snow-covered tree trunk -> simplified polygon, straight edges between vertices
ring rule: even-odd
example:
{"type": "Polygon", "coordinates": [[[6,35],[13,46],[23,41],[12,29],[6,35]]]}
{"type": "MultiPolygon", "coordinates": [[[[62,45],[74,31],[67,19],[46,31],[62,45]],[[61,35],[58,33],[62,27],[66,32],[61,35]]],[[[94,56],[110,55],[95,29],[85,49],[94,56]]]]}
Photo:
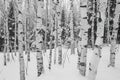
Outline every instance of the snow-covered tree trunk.
{"type": "Polygon", "coordinates": [[[24,3],[26,1],[18,0],[20,1],[16,1],[18,6],[19,11],[17,12],[19,12],[18,15],[18,41],[19,53],[19,57],[20,71],[20,80],[25,80],[25,65],[24,60],[23,47],[23,25],[24,25],[23,21],[23,17],[24,3]]]}
{"type": "Polygon", "coordinates": [[[80,50],[78,57],[80,61],[79,60],[78,67],[80,68],[78,68],[80,71],[81,75],[85,76],[86,72],[86,64],[87,50],[87,43],[88,37],[87,36],[87,32],[90,26],[88,25],[87,18],[87,0],[84,1],[82,0],[80,2],[80,11],[81,15],[80,13],[81,17],[81,21],[80,19],[81,23],[80,21],[81,26],[79,27],[81,27],[80,30],[80,34],[79,34],[82,40],[80,41],[79,42],[78,46],[80,46],[79,52],[80,50]]]}

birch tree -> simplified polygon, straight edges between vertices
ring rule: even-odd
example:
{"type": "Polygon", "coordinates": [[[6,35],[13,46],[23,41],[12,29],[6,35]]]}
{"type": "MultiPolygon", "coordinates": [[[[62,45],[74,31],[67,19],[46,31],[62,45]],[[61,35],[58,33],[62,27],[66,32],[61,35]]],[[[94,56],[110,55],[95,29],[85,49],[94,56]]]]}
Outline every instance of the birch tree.
{"type": "Polygon", "coordinates": [[[6,2],[2,0],[1,0],[0,7],[1,17],[3,17],[4,23],[3,21],[4,29],[4,41],[5,39],[4,44],[4,64],[5,66],[7,64],[7,60],[6,49],[7,44],[5,43],[7,43],[6,38],[6,25],[7,13],[5,6],[6,4],[5,5],[6,2]]]}
{"type": "Polygon", "coordinates": [[[60,11],[60,14],[58,22],[58,30],[57,28],[58,32],[58,64],[60,64],[61,66],[62,62],[62,41],[61,34],[62,30],[61,26],[62,22],[61,23],[62,15],[62,8],[60,11]]]}
{"type": "Polygon", "coordinates": [[[43,64],[43,57],[42,53],[43,39],[43,31],[45,27],[42,25],[42,14],[43,16],[42,11],[44,10],[43,7],[44,9],[43,4],[45,2],[41,1],[37,1],[37,21],[36,34],[36,41],[37,55],[36,54],[37,62],[37,69],[38,73],[37,71],[38,74],[36,75],[40,76],[43,72],[44,71],[43,64]]]}
{"type": "Polygon", "coordinates": [[[111,37],[111,41],[110,54],[110,64],[107,66],[111,66],[114,67],[115,65],[115,56],[117,52],[116,53],[117,46],[117,42],[116,44],[117,39],[118,25],[119,16],[120,12],[119,8],[120,6],[119,4],[117,4],[119,0],[112,1],[112,0],[111,1],[111,5],[112,3],[111,8],[111,14],[113,14],[113,17],[112,18],[114,22],[113,24],[113,28],[111,37]]]}
{"type": "Polygon", "coordinates": [[[100,61],[101,55],[101,47],[103,44],[103,38],[102,38],[104,31],[104,26],[103,22],[104,24],[104,19],[105,15],[101,15],[103,16],[100,15],[105,13],[103,10],[106,8],[101,8],[103,9],[99,8],[103,5],[101,5],[102,3],[102,1],[98,0],[94,0],[90,2],[94,5],[90,5],[93,6],[93,13],[94,19],[93,17],[94,21],[93,24],[94,24],[93,28],[94,26],[94,31],[97,31],[93,33],[95,34],[93,35],[96,35],[96,39],[94,39],[95,41],[94,45],[93,52],[89,65],[89,69],[88,80],[95,80],[97,73],[97,69],[100,61]]]}
{"type": "Polygon", "coordinates": [[[18,44],[19,48],[19,57],[20,71],[20,80],[25,80],[25,65],[24,60],[23,47],[23,34],[24,36],[23,31],[24,24],[23,19],[24,19],[23,16],[24,18],[23,14],[24,16],[24,11],[25,1],[19,0],[20,1],[16,1],[18,8],[17,13],[18,11],[18,38],[19,46],[18,44]]]}
{"type": "Polygon", "coordinates": [[[82,40],[80,42],[79,40],[79,45],[77,46],[80,46],[80,50],[79,48],[80,52],[78,53],[79,63],[78,62],[79,67],[78,65],[81,75],[85,76],[86,72],[86,64],[87,50],[87,38],[88,40],[87,35],[87,31],[90,26],[88,25],[87,18],[87,0],[84,1],[82,0],[80,2],[80,14],[81,12],[80,16],[81,14],[80,26],[81,24],[80,28],[81,26],[80,30],[80,34],[79,34],[82,40]]]}

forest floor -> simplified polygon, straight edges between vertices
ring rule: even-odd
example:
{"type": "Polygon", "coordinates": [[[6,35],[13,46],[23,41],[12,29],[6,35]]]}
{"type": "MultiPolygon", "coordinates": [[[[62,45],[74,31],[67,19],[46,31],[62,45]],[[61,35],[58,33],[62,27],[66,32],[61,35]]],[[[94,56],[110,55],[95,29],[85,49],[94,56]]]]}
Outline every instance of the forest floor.
{"type": "MultiPolygon", "coordinates": [[[[74,56],[74,54],[71,55],[70,53],[70,49],[69,48],[68,53],[67,50],[68,49],[63,48],[63,55],[67,53],[67,55],[66,58],[64,65],[58,65],[57,63],[55,66],[53,62],[52,65],[52,69],[50,70],[48,69],[48,65],[49,49],[44,55],[43,53],[44,59],[44,73],[39,77],[37,77],[37,67],[36,62],[37,64],[36,58],[36,54],[35,52],[31,52],[31,60],[30,62],[27,62],[27,55],[25,55],[25,67],[27,71],[26,78],[26,80],[87,80],[87,75],[86,76],[86,77],[81,76],[77,68],[77,50],[74,56]],[[26,64],[28,63],[28,65],[26,64]]],[[[116,55],[116,61],[115,68],[109,67],[108,68],[109,60],[110,48],[108,47],[103,47],[102,52],[102,57],[99,64],[98,68],[98,72],[97,75],[96,80],[120,80],[120,48],[117,50],[119,51],[116,55]]],[[[16,58],[15,56],[13,61],[12,59],[12,57],[9,63],[5,66],[3,65],[4,63],[3,55],[4,54],[0,53],[0,80],[20,80],[19,69],[19,63],[18,52],[16,58]]],[[[87,58],[87,73],[88,75],[88,64],[90,60],[92,54],[92,50],[90,49],[88,49],[87,58]]],[[[54,49],[53,51],[53,55],[52,55],[54,59],[54,49]]],[[[65,59],[64,57],[63,59],[65,59]]]]}

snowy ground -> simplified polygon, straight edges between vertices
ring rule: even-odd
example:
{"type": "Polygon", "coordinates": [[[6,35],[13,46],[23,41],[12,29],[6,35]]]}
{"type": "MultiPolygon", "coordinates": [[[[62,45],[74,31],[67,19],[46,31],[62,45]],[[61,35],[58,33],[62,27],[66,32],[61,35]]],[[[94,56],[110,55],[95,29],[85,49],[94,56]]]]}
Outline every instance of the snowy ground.
{"type": "MultiPolygon", "coordinates": [[[[77,54],[73,55],[70,55],[70,50],[68,50],[68,53],[67,50],[68,49],[63,49],[63,53],[66,53],[68,54],[69,60],[67,57],[65,63],[65,64],[60,66],[58,65],[52,65],[52,70],[48,70],[48,59],[49,51],[47,51],[47,52],[44,56],[44,62],[45,70],[44,74],[43,74],[39,77],[37,77],[37,73],[36,58],[36,53],[32,53],[31,56],[31,60],[32,61],[28,62],[28,66],[27,71],[26,80],[87,80],[87,76],[85,77],[84,77],[80,75],[78,70],[77,67],[77,54]]],[[[109,49],[111,48],[107,47],[104,47],[102,50],[102,57],[100,61],[99,67],[98,68],[98,72],[96,80],[120,80],[120,53],[117,53],[116,58],[116,67],[114,68],[109,67],[109,68],[107,67],[109,63],[109,49]]],[[[19,80],[19,69],[18,54],[16,58],[15,56],[15,61],[11,60],[8,64],[7,66],[3,66],[3,55],[4,54],[0,53],[0,80],[19,80]]],[[[88,62],[90,61],[90,57],[92,54],[92,50],[90,49],[88,49],[87,58],[88,62]]],[[[27,68],[26,54],[25,57],[25,64],[27,68]]],[[[88,71],[88,66],[87,69],[88,71]]],[[[52,51],[54,52],[54,50],[52,51]]],[[[52,54],[54,55],[54,53],[52,54]]],[[[119,49],[120,51],[120,48],[119,49]]],[[[88,72],[87,73],[88,75],[88,72]]]]}

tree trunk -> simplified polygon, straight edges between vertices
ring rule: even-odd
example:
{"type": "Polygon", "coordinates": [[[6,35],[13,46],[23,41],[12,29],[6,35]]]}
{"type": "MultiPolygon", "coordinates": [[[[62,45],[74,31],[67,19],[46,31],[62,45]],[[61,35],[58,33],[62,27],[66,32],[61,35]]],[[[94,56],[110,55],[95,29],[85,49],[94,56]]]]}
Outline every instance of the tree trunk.
{"type": "Polygon", "coordinates": [[[97,29],[93,31],[97,31],[95,32],[94,32],[96,36],[96,39],[94,39],[95,41],[95,46],[94,44],[93,52],[90,63],[89,64],[89,69],[88,80],[95,80],[97,73],[97,69],[100,61],[101,55],[101,47],[103,43],[103,39],[102,38],[104,31],[104,26],[103,22],[104,24],[104,19],[105,15],[102,15],[102,18],[101,15],[102,14],[106,13],[104,12],[103,11],[104,8],[100,9],[102,8],[98,8],[102,6],[101,4],[102,0],[100,3],[100,0],[96,0],[94,1],[95,3],[94,7],[95,5],[94,9],[95,7],[94,12],[96,15],[95,16],[95,20],[93,20],[97,22],[95,23],[94,24],[94,29],[97,29]]]}
{"type": "Polygon", "coordinates": [[[20,80],[25,80],[25,65],[24,60],[23,47],[23,19],[22,21],[23,17],[23,13],[22,15],[23,11],[23,6],[21,5],[25,2],[20,0],[18,1],[16,1],[18,5],[19,9],[18,18],[18,40],[19,44],[18,42],[19,50],[19,58],[20,72],[20,80]]]}
{"type": "Polygon", "coordinates": [[[51,23],[48,24],[52,25],[50,27],[50,33],[51,31],[50,36],[50,48],[49,61],[49,69],[51,69],[52,61],[52,42],[53,30],[53,20],[51,18],[51,23]]]}
{"type": "Polygon", "coordinates": [[[55,15],[55,45],[54,50],[55,48],[54,57],[54,64],[56,64],[56,57],[57,51],[57,47],[58,37],[57,39],[58,34],[56,33],[58,33],[57,29],[58,25],[58,21],[57,18],[58,20],[57,16],[57,12],[55,15]]]}
{"type": "Polygon", "coordinates": [[[91,62],[89,64],[89,69],[88,80],[95,80],[96,78],[98,65],[100,60],[101,55],[101,51],[100,47],[96,46],[94,46],[93,54],[91,58],[91,62]]]}
{"type": "Polygon", "coordinates": [[[43,62],[43,57],[42,53],[43,39],[43,33],[41,32],[43,29],[42,25],[43,27],[42,22],[42,16],[43,6],[39,4],[41,3],[45,3],[42,1],[37,1],[37,7],[38,5],[37,10],[37,21],[36,34],[36,42],[37,54],[36,59],[37,57],[37,72],[38,74],[36,75],[40,76],[43,72],[44,71],[43,62]],[[41,27],[42,27],[42,28],[41,29],[41,27]]]}
{"type": "MultiPolygon", "coordinates": [[[[60,64],[61,66],[62,62],[62,45],[61,32],[62,32],[61,25],[61,21],[60,23],[61,18],[58,22],[58,30],[57,28],[58,32],[58,64],[60,64]]],[[[61,16],[60,15],[60,17],[61,17],[61,16]]]]}
{"type": "Polygon", "coordinates": [[[71,5],[71,17],[70,15],[71,18],[70,23],[70,27],[71,39],[71,54],[75,54],[75,46],[74,35],[74,31],[73,18],[74,17],[73,14],[74,14],[73,11],[74,10],[73,5],[74,5],[72,0],[71,5]]]}
{"type": "Polygon", "coordinates": [[[38,49],[37,54],[37,71],[38,69],[37,74],[38,72],[37,76],[39,77],[43,72],[43,62],[42,51],[39,51],[38,49]]]}
{"type": "Polygon", "coordinates": [[[115,7],[111,7],[112,10],[113,8],[115,12],[113,14],[116,16],[114,17],[113,18],[113,22],[114,20],[112,33],[111,37],[111,41],[110,54],[110,62],[109,66],[110,66],[114,67],[115,65],[115,56],[117,52],[116,53],[117,45],[116,47],[117,43],[116,45],[117,37],[118,27],[118,23],[120,11],[119,9],[120,5],[116,5],[116,0],[115,0],[112,5],[116,6],[115,7]]]}
{"type": "Polygon", "coordinates": [[[14,47],[15,57],[16,55],[16,47],[17,47],[16,43],[16,39],[17,33],[16,35],[17,23],[17,15],[15,14],[17,14],[15,6],[15,1],[14,3],[14,12],[15,24],[15,31],[14,34],[15,34],[14,38],[15,36],[14,41],[14,47]]]}
{"type": "Polygon", "coordinates": [[[86,60],[87,54],[87,47],[85,46],[81,46],[81,52],[79,53],[82,53],[78,55],[80,56],[79,59],[80,57],[79,61],[80,59],[79,66],[79,70],[81,74],[81,75],[85,76],[86,74],[86,67],[87,63],[86,65],[87,58],[86,60]]]}
{"type": "Polygon", "coordinates": [[[80,2],[80,11],[81,15],[80,13],[81,17],[81,21],[80,19],[81,23],[80,21],[81,27],[81,29],[80,34],[79,34],[82,40],[80,41],[79,42],[80,49],[78,50],[80,51],[78,56],[79,62],[77,63],[79,63],[78,67],[80,67],[78,69],[80,70],[80,74],[84,76],[86,75],[86,63],[87,49],[87,39],[88,41],[87,33],[90,26],[88,25],[87,20],[87,0],[84,1],[82,0],[80,2]]]}

